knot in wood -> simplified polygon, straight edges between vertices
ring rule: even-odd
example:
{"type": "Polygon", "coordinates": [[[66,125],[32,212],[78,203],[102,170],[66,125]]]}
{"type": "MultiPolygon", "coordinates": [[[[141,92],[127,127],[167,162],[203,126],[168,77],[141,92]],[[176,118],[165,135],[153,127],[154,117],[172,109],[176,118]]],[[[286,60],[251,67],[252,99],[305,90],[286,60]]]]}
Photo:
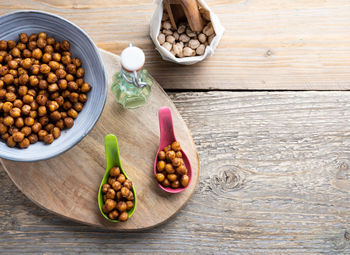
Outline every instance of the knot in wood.
{"type": "Polygon", "coordinates": [[[236,169],[227,169],[229,170],[224,170],[220,171],[218,175],[215,175],[210,178],[210,182],[209,185],[213,191],[222,192],[227,192],[237,190],[241,188],[242,188],[243,184],[245,178],[243,172],[236,169]]]}

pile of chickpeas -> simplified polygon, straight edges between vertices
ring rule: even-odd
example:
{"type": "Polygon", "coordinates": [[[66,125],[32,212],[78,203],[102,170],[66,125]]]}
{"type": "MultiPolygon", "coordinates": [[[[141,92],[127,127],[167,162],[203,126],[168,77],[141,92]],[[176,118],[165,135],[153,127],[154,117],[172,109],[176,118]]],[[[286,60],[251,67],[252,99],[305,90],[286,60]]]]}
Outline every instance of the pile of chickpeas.
{"type": "Polygon", "coordinates": [[[39,140],[47,144],[51,143],[60,136],[61,130],[72,127],[78,115],[88,98],[87,93],[91,90],[91,86],[84,79],[85,71],[79,58],[73,58],[70,49],[70,43],[66,40],[60,42],[49,36],[44,32],[28,36],[25,32],[20,34],[18,42],[1,40],[0,45],[0,135],[9,147],[27,148],[30,144],[34,144],[39,140]]]}
{"type": "Polygon", "coordinates": [[[174,189],[187,186],[189,182],[189,176],[187,175],[188,171],[185,165],[182,157],[181,148],[179,142],[176,141],[166,147],[158,153],[158,161],[156,166],[157,170],[156,178],[159,183],[164,187],[170,187],[174,189]]]}
{"type": "Polygon", "coordinates": [[[129,217],[128,212],[130,210],[134,207],[134,195],[132,191],[132,182],[126,178],[124,174],[122,174],[119,167],[113,167],[109,173],[108,183],[104,184],[102,187],[103,198],[104,204],[102,210],[110,219],[114,220],[118,219],[120,221],[127,221],[129,217]]]}

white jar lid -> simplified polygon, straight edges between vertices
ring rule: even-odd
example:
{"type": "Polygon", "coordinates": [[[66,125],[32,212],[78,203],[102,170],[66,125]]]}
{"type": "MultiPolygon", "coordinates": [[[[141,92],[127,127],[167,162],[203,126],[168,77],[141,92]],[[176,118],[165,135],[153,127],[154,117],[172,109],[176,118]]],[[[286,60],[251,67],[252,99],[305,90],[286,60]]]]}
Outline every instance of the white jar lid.
{"type": "Polygon", "coordinates": [[[130,46],[124,49],[121,54],[121,63],[122,67],[128,71],[132,72],[140,70],[144,65],[145,61],[145,57],[144,53],[141,49],[130,44],[130,46]]]}

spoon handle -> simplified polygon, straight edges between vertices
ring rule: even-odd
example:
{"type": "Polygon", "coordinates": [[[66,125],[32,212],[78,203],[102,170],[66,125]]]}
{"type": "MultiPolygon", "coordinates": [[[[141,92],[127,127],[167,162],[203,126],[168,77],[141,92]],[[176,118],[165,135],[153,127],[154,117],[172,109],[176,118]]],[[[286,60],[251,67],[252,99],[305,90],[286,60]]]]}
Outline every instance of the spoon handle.
{"type": "Polygon", "coordinates": [[[112,134],[108,134],[105,138],[105,145],[106,165],[106,169],[110,169],[115,166],[121,166],[120,161],[119,149],[118,142],[116,136],[112,134]]]}
{"type": "Polygon", "coordinates": [[[176,140],[174,132],[172,117],[170,109],[167,107],[163,107],[159,109],[158,113],[159,117],[160,135],[160,146],[163,147],[167,146],[170,142],[172,142],[176,140]]]}

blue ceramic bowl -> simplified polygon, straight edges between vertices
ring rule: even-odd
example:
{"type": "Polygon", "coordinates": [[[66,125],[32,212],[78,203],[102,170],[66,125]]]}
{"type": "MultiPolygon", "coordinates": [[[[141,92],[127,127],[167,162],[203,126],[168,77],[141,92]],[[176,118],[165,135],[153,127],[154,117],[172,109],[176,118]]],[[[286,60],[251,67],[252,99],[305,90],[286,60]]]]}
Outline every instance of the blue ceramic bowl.
{"type": "Polygon", "coordinates": [[[0,17],[0,40],[18,40],[18,35],[23,32],[28,34],[37,33],[42,31],[60,41],[65,39],[70,42],[72,55],[81,59],[85,70],[85,80],[92,85],[92,89],[88,94],[88,100],[85,104],[83,110],[79,113],[78,118],[75,120],[73,128],[61,131],[61,136],[50,145],[46,145],[41,142],[31,145],[27,149],[11,148],[6,145],[3,141],[0,141],[0,158],[18,161],[35,161],[48,159],[56,156],[70,149],[87,135],[95,125],[101,114],[106,100],[107,92],[107,77],[103,61],[96,46],[87,34],[77,26],[70,22],[56,15],[40,11],[27,10],[29,11],[19,11],[7,14],[0,17]]]}

